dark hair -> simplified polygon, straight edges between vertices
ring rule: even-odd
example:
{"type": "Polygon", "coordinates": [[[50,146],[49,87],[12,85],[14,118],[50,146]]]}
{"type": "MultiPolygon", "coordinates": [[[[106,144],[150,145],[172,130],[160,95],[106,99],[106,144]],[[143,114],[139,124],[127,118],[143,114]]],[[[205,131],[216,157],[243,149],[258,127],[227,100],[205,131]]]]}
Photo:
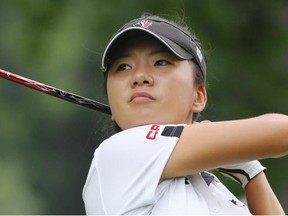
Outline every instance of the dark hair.
{"type": "MultiPolygon", "coordinates": [[[[154,19],[166,22],[171,24],[175,26],[180,29],[192,38],[195,42],[201,51],[203,55],[204,61],[207,62],[207,59],[204,51],[199,40],[196,36],[197,35],[193,34],[189,27],[186,24],[183,19],[179,19],[176,21],[168,20],[164,18],[154,15],[147,14],[143,14],[140,18],[147,19],[154,19]]],[[[196,61],[192,59],[195,62],[196,68],[194,75],[194,82],[197,84],[201,84],[206,85],[206,78],[201,71],[200,67],[196,61]]],[[[104,85],[106,94],[107,96],[107,77],[110,66],[109,64],[107,68],[104,72],[104,85]]],[[[192,122],[196,121],[200,118],[200,113],[194,113],[192,118],[192,122]]],[[[122,130],[117,124],[115,121],[115,131],[118,132],[122,130]]]]}

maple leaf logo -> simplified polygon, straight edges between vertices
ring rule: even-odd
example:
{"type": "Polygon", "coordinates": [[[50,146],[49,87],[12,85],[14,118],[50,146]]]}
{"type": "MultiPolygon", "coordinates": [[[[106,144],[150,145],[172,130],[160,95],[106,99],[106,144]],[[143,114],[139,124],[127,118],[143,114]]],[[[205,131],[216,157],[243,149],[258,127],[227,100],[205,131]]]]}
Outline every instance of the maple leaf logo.
{"type": "Polygon", "coordinates": [[[147,28],[152,25],[152,22],[145,20],[141,20],[141,21],[135,24],[134,25],[134,26],[139,27],[147,28]]]}

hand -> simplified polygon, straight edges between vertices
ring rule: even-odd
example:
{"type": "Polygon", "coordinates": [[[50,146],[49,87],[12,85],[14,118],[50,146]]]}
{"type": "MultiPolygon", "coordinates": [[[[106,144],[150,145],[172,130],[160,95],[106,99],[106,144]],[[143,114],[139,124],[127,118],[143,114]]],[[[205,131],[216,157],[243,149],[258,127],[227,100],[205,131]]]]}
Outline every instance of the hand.
{"type": "Polygon", "coordinates": [[[241,184],[243,188],[245,188],[249,181],[263,171],[264,171],[268,168],[262,166],[260,162],[256,160],[252,161],[239,164],[226,166],[222,167],[217,169],[220,173],[226,176],[241,184]]]}

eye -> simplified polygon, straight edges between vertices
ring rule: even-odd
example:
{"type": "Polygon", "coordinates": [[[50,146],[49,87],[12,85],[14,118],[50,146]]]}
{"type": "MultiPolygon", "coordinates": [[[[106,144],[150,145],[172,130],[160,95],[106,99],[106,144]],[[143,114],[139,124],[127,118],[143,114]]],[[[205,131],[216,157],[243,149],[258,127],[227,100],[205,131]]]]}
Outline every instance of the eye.
{"type": "Polygon", "coordinates": [[[117,72],[126,71],[131,69],[131,66],[127,64],[120,64],[117,68],[116,70],[117,72]]]}
{"type": "Polygon", "coordinates": [[[155,62],[155,66],[163,66],[168,65],[171,63],[169,61],[162,59],[160,60],[159,60],[155,62]]]}

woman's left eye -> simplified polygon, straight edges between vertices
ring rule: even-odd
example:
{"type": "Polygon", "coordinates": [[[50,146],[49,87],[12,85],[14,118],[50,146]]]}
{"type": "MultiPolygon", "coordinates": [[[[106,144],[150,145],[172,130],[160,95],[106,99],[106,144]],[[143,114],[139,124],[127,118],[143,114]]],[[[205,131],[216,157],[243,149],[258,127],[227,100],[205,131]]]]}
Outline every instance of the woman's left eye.
{"type": "Polygon", "coordinates": [[[162,66],[167,65],[170,63],[166,60],[163,59],[161,60],[156,61],[155,65],[158,66],[162,66]]]}

